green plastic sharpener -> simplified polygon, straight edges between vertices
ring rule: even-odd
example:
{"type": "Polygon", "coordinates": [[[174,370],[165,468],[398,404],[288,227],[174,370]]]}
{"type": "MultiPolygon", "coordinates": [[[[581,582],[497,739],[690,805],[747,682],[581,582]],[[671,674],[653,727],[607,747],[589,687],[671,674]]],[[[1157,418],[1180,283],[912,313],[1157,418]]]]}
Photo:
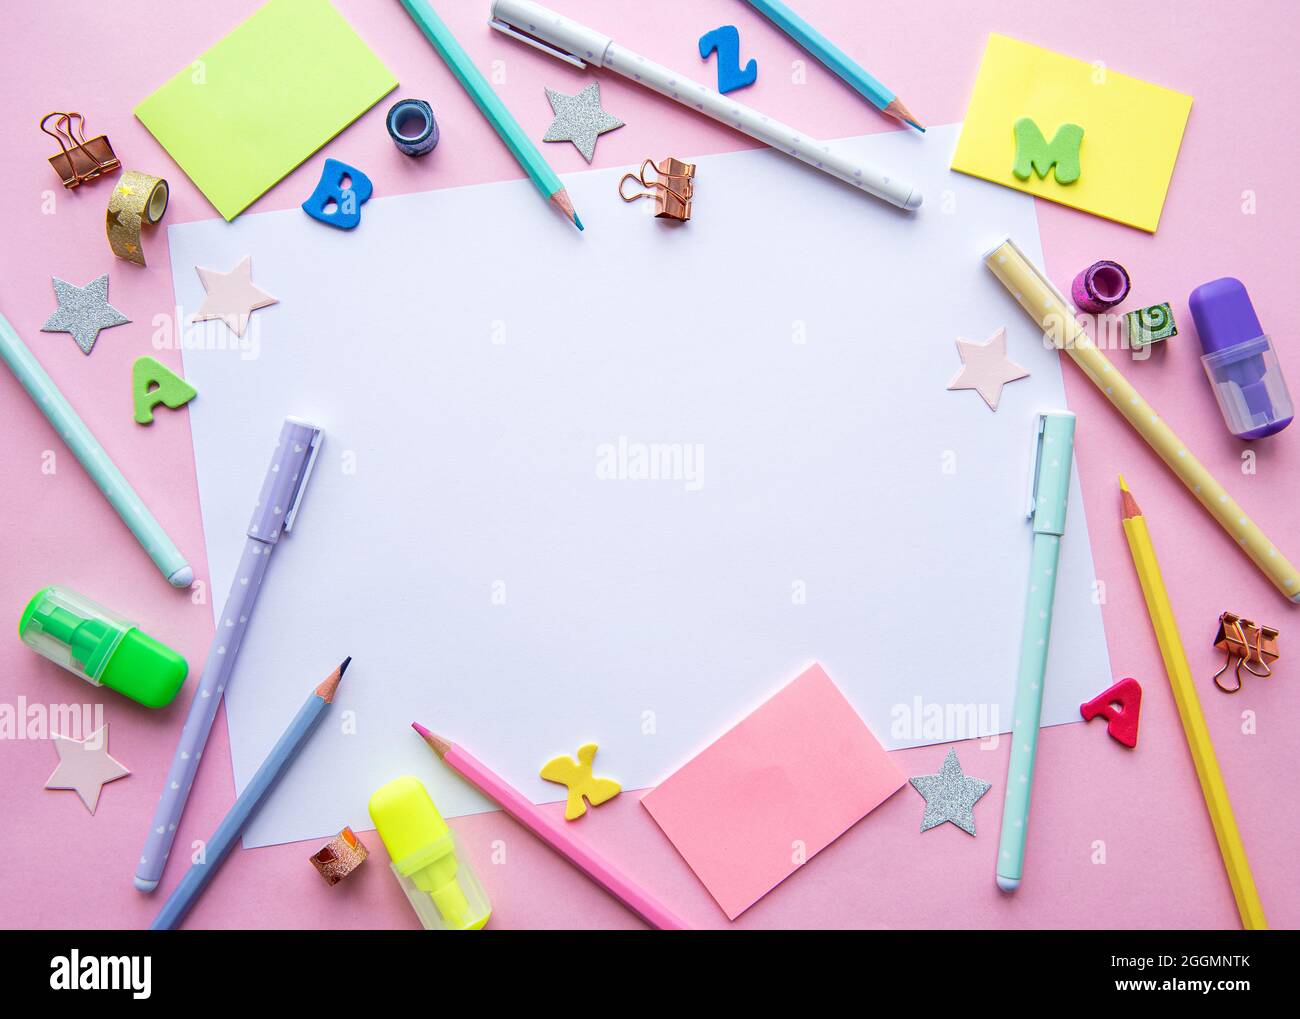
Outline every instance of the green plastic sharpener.
{"type": "Polygon", "coordinates": [[[189,671],[185,658],[137,628],[134,624],[88,598],[64,588],[51,585],[35,594],[23,611],[19,624],[19,638],[33,650],[96,686],[104,685],[147,707],[158,708],[168,705],[180,690],[189,671]]]}

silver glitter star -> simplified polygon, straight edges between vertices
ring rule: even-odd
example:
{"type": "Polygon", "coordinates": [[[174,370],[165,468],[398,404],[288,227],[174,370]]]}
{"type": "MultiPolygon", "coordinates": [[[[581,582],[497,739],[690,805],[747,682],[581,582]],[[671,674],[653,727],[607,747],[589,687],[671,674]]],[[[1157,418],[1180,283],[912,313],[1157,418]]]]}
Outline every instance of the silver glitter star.
{"type": "Polygon", "coordinates": [[[973,836],[976,832],[972,806],[991,788],[991,783],[965,776],[955,750],[950,749],[938,774],[912,777],[909,782],[926,799],[926,808],[920,830],[923,832],[948,820],[973,836]]]}
{"type": "Polygon", "coordinates": [[[556,117],[542,139],[547,142],[562,141],[572,141],[589,164],[593,159],[597,136],[623,126],[623,122],[605,112],[600,105],[599,83],[591,83],[574,96],[564,95],[548,88],[545,91],[556,117]]]}
{"type": "Polygon", "coordinates": [[[52,279],[58,307],[41,328],[44,332],[69,332],[85,355],[90,355],[100,330],[132,321],[108,303],[108,275],[104,274],[83,287],[78,287],[56,277],[52,279]]]}

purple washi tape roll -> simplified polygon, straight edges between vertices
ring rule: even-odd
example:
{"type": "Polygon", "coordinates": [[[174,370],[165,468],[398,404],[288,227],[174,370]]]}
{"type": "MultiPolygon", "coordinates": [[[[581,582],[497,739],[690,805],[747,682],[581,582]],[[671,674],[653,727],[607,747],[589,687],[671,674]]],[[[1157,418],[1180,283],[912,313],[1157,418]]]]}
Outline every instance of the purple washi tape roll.
{"type": "Polygon", "coordinates": [[[1103,260],[1095,263],[1079,273],[1072,282],[1071,295],[1076,308],[1082,311],[1097,313],[1105,311],[1123,301],[1130,291],[1130,278],[1125,268],[1115,261],[1103,260]]]}

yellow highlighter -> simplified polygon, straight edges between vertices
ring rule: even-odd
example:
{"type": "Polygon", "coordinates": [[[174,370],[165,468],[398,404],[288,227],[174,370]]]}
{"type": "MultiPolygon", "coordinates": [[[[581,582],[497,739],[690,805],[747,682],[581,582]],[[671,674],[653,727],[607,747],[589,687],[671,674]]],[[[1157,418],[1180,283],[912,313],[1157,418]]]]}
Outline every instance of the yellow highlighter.
{"type": "Polygon", "coordinates": [[[454,833],[441,816],[423,784],[416,777],[404,776],[387,783],[374,793],[369,802],[369,813],[390,856],[392,869],[426,930],[479,930],[488,922],[491,910],[487,896],[473,871],[465,862],[465,854],[454,833]]]}

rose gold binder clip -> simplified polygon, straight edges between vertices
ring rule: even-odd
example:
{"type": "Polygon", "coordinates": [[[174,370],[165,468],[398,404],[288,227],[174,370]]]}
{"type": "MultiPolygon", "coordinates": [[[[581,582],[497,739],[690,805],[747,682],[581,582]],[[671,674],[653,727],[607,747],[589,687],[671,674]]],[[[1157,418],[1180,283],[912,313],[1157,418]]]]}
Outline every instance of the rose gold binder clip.
{"type": "Polygon", "coordinates": [[[109,141],[105,135],[96,136],[87,141],[84,137],[84,119],[80,113],[51,112],[40,121],[40,129],[59,143],[61,152],[48,158],[49,162],[62,179],[65,188],[71,189],[122,166],[113,151],[109,141]],[[52,118],[56,118],[53,131],[47,125],[52,118]]]}
{"type": "Polygon", "coordinates": [[[1214,646],[1226,654],[1225,665],[1214,675],[1214,682],[1223,692],[1234,693],[1242,688],[1241,670],[1244,666],[1247,671],[1256,676],[1267,677],[1272,674],[1271,663],[1279,659],[1278,643],[1279,631],[1273,628],[1262,626],[1229,612],[1223,612],[1219,619],[1219,624],[1214,646]],[[1232,664],[1233,658],[1237,659],[1235,672],[1237,682],[1235,687],[1226,686],[1219,680],[1232,664]],[[1251,667],[1251,662],[1258,663],[1262,672],[1251,667]]]}
{"type": "Polygon", "coordinates": [[[639,174],[627,173],[619,181],[619,195],[626,202],[632,202],[642,198],[653,197],[656,203],[655,217],[681,222],[690,221],[695,164],[686,163],[670,156],[661,161],[657,166],[648,158],[641,165],[639,174]],[[624,185],[629,180],[639,184],[647,190],[630,196],[624,193],[624,185]],[[647,179],[647,174],[654,171],[658,179],[647,179]]]}

